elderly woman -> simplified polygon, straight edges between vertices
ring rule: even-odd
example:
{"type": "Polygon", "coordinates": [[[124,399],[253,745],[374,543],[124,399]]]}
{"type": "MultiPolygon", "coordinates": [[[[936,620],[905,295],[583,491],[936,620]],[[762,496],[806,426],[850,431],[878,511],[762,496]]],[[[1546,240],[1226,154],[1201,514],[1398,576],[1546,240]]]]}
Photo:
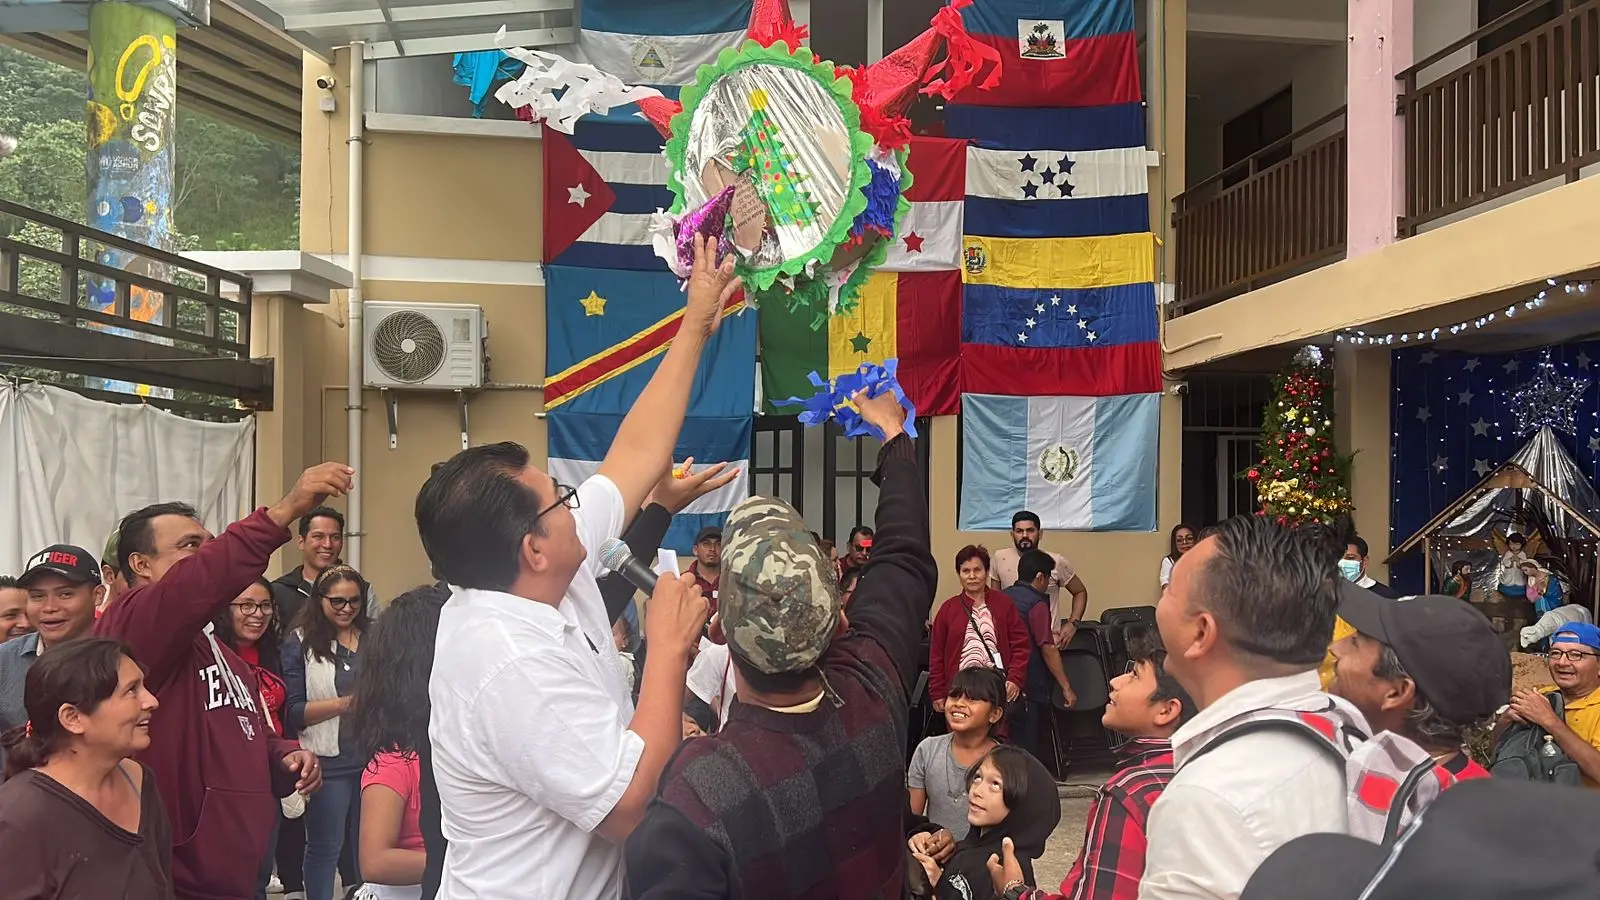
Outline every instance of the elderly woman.
{"type": "Polygon", "coordinates": [[[87,900],[115,897],[127,900],[167,900],[173,896],[170,825],[150,771],[132,757],[150,746],[150,721],[159,701],[144,685],[144,673],[124,644],[106,638],[80,638],[42,655],[26,676],[24,702],[29,721],[5,734],[6,781],[0,788],[0,845],[5,848],[4,874],[0,879],[0,897],[87,900]]]}

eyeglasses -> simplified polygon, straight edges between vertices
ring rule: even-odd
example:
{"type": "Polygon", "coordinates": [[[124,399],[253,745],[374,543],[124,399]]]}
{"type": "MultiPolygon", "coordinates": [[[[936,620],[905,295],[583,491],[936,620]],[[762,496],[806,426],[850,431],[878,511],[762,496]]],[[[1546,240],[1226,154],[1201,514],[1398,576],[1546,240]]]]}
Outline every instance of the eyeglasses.
{"type": "Polygon", "coordinates": [[[579,509],[578,488],[554,482],[555,502],[537,514],[534,518],[534,523],[561,506],[565,506],[573,510],[579,509]]]}
{"type": "Polygon", "coordinates": [[[361,606],[364,602],[363,598],[337,598],[327,597],[326,600],[330,606],[336,609],[348,609],[361,606]]]}
{"type": "Polygon", "coordinates": [[[1577,650],[1565,650],[1553,649],[1549,651],[1548,656],[1551,661],[1561,661],[1563,660],[1575,663],[1579,663],[1586,658],[1600,658],[1600,654],[1577,650]]]}
{"type": "Polygon", "coordinates": [[[274,606],[271,602],[259,603],[246,603],[234,603],[230,605],[237,610],[243,615],[248,617],[254,615],[270,616],[274,611],[274,606]]]}

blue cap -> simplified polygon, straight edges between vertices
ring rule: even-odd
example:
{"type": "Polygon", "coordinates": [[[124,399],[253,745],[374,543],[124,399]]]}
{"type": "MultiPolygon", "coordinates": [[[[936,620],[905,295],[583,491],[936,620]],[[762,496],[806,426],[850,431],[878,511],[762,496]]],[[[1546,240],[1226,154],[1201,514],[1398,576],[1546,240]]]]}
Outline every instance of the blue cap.
{"type": "Polygon", "coordinates": [[[1595,625],[1586,623],[1571,623],[1561,627],[1550,639],[1552,645],[1559,643],[1576,643],[1600,651],[1600,628],[1595,625]]]}

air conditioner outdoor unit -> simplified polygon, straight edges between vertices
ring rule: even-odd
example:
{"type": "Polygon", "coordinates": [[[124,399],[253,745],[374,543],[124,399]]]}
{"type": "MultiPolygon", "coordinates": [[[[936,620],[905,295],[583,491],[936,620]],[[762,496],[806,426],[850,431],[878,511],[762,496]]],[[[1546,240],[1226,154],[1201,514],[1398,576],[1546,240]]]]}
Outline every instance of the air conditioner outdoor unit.
{"type": "Polygon", "coordinates": [[[365,383],[367,387],[414,390],[463,390],[481,388],[486,378],[486,321],[483,309],[477,305],[367,301],[363,303],[364,325],[365,383]]]}

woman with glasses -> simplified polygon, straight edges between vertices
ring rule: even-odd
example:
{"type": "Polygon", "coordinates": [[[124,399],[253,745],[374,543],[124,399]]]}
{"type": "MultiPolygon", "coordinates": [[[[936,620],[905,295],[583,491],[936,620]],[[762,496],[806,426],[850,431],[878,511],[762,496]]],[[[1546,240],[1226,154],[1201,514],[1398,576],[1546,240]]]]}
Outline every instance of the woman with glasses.
{"type": "MultiPolygon", "coordinates": [[[[292,737],[284,729],[283,714],[287,699],[287,689],[282,676],[281,635],[269,581],[260,577],[236,598],[213,621],[215,637],[250,666],[261,688],[260,698],[267,721],[281,736],[292,737]]],[[[272,892],[304,895],[301,874],[305,832],[299,821],[280,818],[259,873],[255,900],[266,900],[275,864],[279,872],[280,884],[272,892]]]]}
{"type": "MultiPolygon", "coordinates": [[[[360,817],[360,780],[368,758],[359,750],[347,717],[359,671],[361,638],[369,626],[366,582],[354,568],[341,565],[324,570],[312,584],[311,593],[283,647],[282,656],[288,699],[284,719],[297,731],[301,747],[318,755],[324,775],[322,789],[307,799],[305,817],[306,843],[304,873],[307,900],[332,900],[334,877],[344,845],[357,846],[360,817]]],[[[343,872],[346,891],[360,884],[358,871],[343,872]]]]}

